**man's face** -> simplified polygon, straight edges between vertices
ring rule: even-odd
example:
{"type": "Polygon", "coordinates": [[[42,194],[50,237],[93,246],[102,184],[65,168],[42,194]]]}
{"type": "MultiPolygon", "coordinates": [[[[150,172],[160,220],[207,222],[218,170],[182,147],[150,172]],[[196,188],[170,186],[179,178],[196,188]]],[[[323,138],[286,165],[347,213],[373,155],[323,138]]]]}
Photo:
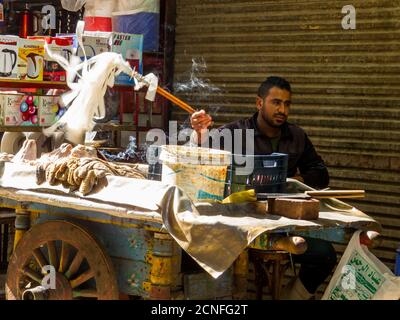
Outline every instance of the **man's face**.
{"type": "Polygon", "coordinates": [[[291,93],[285,89],[281,89],[277,87],[272,87],[269,91],[268,96],[264,99],[257,97],[256,105],[264,121],[270,126],[275,127],[279,127],[285,123],[288,117],[291,103],[291,93]]]}

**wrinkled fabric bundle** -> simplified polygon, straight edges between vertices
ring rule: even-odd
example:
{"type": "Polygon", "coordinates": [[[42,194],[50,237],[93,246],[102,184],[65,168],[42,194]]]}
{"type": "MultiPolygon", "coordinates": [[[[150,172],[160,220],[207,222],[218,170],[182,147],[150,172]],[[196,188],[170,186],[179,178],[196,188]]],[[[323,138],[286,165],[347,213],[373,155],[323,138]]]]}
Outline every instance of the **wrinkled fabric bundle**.
{"type": "MultiPolygon", "coordinates": [[[[354,228],[359,229],[381,231],[381,226],[374,220],[355,208],[335,199],[322,199],[319,220],[304,220],[290,219],[285,217],[272,215],[267,213],[267,204],[263,202],[230,203],[226,204],[201,202],[193,203],[183,191],[175,186],[170,186],[166,191],[164,196],[158,205],[161,209],[164,226],[179,245],[205,270],[215,279],[228,269],[243,250],[258,236],[264,232],[269,231],[293,232],[297,229],[302,229],[307,231],[334,228],[354,228]]],[[[288,188],[297,188],[296,193],[314,189],[293,179],[288,179],[288,188]]]]}
{"type": "Polygon", "coordinates": [[[48,164],[56,161],[63,158],[72,157],[76,157],[81,158],[86,157],[97,158],[97,150],[92,147],[82,145],[72,146],[71,144],[65,143],[61,144],[60,147],[48,153],[42,154],[40,158],[37,158],[37,145],[35,140],[31,139],[28,139],[24,141],[23,145],[17,154],[13,155],[5,153],[0,154],[0,159],[1,161],[27,164],[33,166],[40,164],[48,164]]]}
{"type": "Polygon", "coordinates": [[[139,179],[145,179],[145,176],[134,166],[121,165],[105,161],[98,158],[89,158],[67,157],[53,162],[38,163],[36,170],[36,181],[39,185],[46,181],[51,185],[61,184],[72,191],[78,190],[83,195],[89,194],[102,178],[109,175],[120,176],[139,179]]]}
{"type": "Polygon", "coordinates": [[[0,154],[0,161],[5,162],[10,162],[14,159],[14,155],[12,154],[10,154],[3,152],[1,153],[0,154]]]}
{"type": "Polygon", "coordinates": [[[58,148],[49,153],[43,155],[38,160],[36,157],[36,141],[29,139],[24,141],[24,144],[19,152],[14,156],[5,154],[1,154],[0,160],[5,161],[36,166],[36,183],[39,185],[46,181],[51,186],[62,184],[64,188],[68,188],[71,192],[79,189],[82,195],[88,195],[93,189],[104,177],[109,175],[120,176],[139,179],[146,179],[145,175],[138,169],[138,165],[125,165],[108,162],[98,158],[96,149],[81,145],[75,146],[65,143],[58,148]]]}
{"type": "Polygon", "coordinates": [[[30,139],[25,139],[21,148],[11,161],[16,162],[27,162],[36,160],[37,156],[37,145],[35,140],[30,139]]]}

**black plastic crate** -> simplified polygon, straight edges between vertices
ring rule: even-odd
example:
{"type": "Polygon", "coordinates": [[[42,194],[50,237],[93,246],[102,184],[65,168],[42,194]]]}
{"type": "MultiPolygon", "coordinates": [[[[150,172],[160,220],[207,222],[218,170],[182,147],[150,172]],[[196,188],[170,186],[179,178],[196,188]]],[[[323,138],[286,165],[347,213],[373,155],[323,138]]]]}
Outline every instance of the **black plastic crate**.
{"type": "Polygon", "coordinates": [[[227,181],[225,195],[227,196],[233,193],[250,189],[255,189],[256,193],[282,193],[286,191],[286,184],[288,160],[288,155],[280,153],[273,153],[269,155],[234,155],[232,158],[232,164],[228,170],[227,181]],[[238,174],[238,169],[244,169],[246,161],[253,161],[253,168],[252,172],[246,175],[242,175],[238,174]]]}

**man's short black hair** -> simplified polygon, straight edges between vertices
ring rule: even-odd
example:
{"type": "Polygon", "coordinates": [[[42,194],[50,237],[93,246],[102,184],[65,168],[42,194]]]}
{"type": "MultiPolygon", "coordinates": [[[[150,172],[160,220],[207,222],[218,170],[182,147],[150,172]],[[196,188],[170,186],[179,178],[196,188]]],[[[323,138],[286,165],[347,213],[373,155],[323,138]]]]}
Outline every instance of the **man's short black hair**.
{"type": "Polygon", "coordinates": [[[291,94],[291,87],[288,81],[285,79],[281,77],[275,76],[270,76],[263,82],[261,84],[258,90],[258,96],[262,98],[263,99],[268,96],[270,88],[277,87],[283,90],[288,90],[291,94]]]}

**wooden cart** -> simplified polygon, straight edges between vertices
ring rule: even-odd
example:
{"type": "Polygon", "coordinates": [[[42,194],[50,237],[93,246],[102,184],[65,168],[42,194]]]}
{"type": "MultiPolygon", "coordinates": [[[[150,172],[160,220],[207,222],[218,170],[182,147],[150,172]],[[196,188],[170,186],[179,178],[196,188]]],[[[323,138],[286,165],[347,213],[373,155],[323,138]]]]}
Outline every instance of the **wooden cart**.
{"type": "MultiPolygon", "coordinates": [[[[263,281],[259,281],[257,298],[261,298],[263,284],[270,285],[274,299],[279,297],[280,285],[284,271],[289,266],[290,258],[288,254],[268,251],[267,233],[261,234],[238,258],[231,268],[216,280],[204,272],[195,272],[187,271],[182,260],[183,251],[164,228],[159,213],[143,212],[113,205],[65,195],[6,188],[0,188],[0,203],[4,213],[16,210],[14,251],[9,262],[6,284],[6,299],[76,299],[80,298],[113,299],[132,297],[148,299],[157,299],[246,298],[249,256],[263,274],[263,281]],[[50,277],[51,271],[48,266],[54,266],[53,270],[55,289],[46,289],[46,285],[51,284],[50,277]],[[43,284],[44,278],[46,282],[43,291],[39,287],[43,284]]],[[[342,227],[315,231],[300,230],[301,234],[344,243],[348,241],[347,230],[342,227]]],[[[297,230],[287,230],[294,234],[297,230]]]]}

